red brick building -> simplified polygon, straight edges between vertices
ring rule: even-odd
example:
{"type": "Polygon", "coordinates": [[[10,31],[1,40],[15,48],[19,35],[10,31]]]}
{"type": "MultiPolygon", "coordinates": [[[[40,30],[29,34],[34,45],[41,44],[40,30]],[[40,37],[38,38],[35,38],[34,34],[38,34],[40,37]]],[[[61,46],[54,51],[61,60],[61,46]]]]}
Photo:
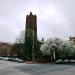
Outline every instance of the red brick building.
{"type": "Polygon", "coordinates": [[[0,42],[0,56],[9,56],[13,53],[12,52],[11,50],[13,45],[3,42],[0,42]]]}

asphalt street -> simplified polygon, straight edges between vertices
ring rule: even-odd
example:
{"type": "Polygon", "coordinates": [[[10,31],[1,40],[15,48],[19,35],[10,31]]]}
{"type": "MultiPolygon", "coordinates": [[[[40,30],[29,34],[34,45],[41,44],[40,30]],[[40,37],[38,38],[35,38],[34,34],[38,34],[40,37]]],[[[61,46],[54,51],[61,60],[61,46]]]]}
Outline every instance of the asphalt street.
{"type": "Polygon", "coordinates": [[[19,63],[4,61],[0,61],[0,75],[75,75],[75,65],[64,65],[50,64],[31,64],[19,63]]]}

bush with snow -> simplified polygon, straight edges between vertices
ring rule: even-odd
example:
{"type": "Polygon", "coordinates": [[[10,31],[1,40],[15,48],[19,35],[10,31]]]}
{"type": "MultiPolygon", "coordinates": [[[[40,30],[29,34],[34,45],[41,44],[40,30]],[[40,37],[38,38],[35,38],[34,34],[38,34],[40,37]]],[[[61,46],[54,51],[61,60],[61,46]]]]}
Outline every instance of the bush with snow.
{"type": "Polygon", "coordinates": [[[55,60],[61,59],[67,61],[64,59],[70,59],[68,60],[75,59],[75,45],[74,45],[69,41],[64,41],[58,38],[53,38],[55,39],[50,39],[45,42],[41,47],[40,49],[44,56],[45,55],[53,55],[53,58],[57,59],[55,60]]]}

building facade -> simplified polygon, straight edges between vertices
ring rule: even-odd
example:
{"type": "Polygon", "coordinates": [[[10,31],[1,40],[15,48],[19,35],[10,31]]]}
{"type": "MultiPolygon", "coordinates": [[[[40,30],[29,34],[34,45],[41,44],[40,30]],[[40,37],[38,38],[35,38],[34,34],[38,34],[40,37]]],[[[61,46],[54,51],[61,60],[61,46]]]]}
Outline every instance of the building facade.
{"type": "Polygon", "coordinates": [[[69,37],[69,41],[71,41],[74,45],[75,43],[75,37],[69,37]]]}
{"type": "Polygon", "coordinates": [[[11,56],[12,52],[11,50],[13,45],[3,42],[0,42],[0,56],[11,56]]]}

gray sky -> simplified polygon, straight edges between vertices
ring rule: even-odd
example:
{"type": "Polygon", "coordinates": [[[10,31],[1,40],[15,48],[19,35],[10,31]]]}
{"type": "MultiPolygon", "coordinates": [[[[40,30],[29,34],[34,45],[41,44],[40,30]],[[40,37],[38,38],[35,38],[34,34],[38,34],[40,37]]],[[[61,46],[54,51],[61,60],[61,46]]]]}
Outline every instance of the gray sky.
{"type": "Polygon", "coordinates": [[[37,23],[38,37],[40,40],[43,36],[45,39],[53,37],[57,37],[65,39],[68,39],[69,36],[75,36],[75,0],[0,0],[0,41],[10,42],[14,42],[17,36],[19,36],[20,32],[25,29],[25,20],[27,13],[28,15],[30,11],[34,12],[32,13],[37,15],[37,23]]]}

